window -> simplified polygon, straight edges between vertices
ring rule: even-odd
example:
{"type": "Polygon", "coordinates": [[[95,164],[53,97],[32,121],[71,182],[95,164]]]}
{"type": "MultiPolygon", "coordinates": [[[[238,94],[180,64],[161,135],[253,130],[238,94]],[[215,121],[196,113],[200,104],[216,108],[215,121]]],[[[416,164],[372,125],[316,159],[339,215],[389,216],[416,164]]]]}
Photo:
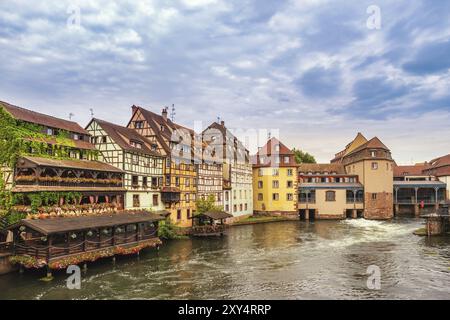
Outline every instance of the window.
{"type": "Polygon", "coordinates": [[[170,175],[166,175],[165,178],[165,184],[166,186],[170,186],[170,181],[171,183],[170,179],[170,175]]]}
{"type": "Polygon", "coordinates": [[[153,188],[157,188],[159,183],[158,182],[158,178],[156,177],[152,177],[151,179],[151,183],[153,188]]]}
{"type": "Polygon", "coordinates": [[[190,194],[188,193],[186,194],[185,195],[185,201],[188,202],[190,201],[190,194]]]}
{"type": "Polygon", "coordinates": [[[326,201],[336,201],[335,196],[335,191],[326,191],[326,201]]]}
{"type": "Polygon", "coordinates": [[[137,187],[139,182],[137,181],[139,181],[139,177],[137,176],[132,176],[132,186],[137,187]]]}
{"type": "Polygon", "coordinates": [[[292,188],[293,186],[293,181],[289,181],[291,180],[287,181],[287,188],[292,188]]]}
{"type": "Polygon", "coordinates": [[[279,200],[279,194],[277,193],[273,193],[272,196],[272,200],[277,201],[279,200]]]}
{"type": "Polygon", "coordinates": [[[290,157],[289,156],[285,156],[284,159],[284,163],[287,164],[290,162],[290,157]]]}
{"type": "Polygon", "coordinates": [[[372,162],[371,166],[372,168],[372,170],[377,170],[378,168],[378,163],[376,162],[372,162]]]}
{"type": "Polygon", "coordinates": [[[234,190],[233,193],[233,199],[236,200],[236,190],[234,190]]]}
{"type": "Polygon", "coordinates": [[[102,136],[101,138],[101,142],[104,143],[108,142],[107,141],[107,137],[106,136],[102,136]]]}
{"type": "Polygon", "coordinates": [[[80,140],[80,136],[77,134],[73,134],[73,139],[76,140],[80,140]]]}
{"type": "Polygon", "coordinates": [[[263,176],[263,170],[264,169],[260,168],[258,170],[258,176],[263,176]]]}
{"type": "Polygon", "coordinates": [[[187,209],[187,217],[189,220],[190,216],[191,218],[190,209],[187,209]]]}
{"type": "Polygon", "coordinates": [[[229,212],[229,205],[227,205],[229,204],[225,205],[225,211],[228,212],[229,212]]]}
{"type": "Polygon", "coordinates": [[[279,169],[273,169],[272,172],[273,177],[274,176],[278,176],[279,174],[279,169]]]}
{"type": "Polygon", "coordinates": [[[272,183],[272,187],[275,188],[279,188],[279,181],[277,180],[273,180],[272,183]]]}
{"type": "Polygon", "coordinates": [[[278,151],[280,150],[280,146],[281,145],[277,144],[275,146],[275,151],[279,152],[278,151]]]}
{"type": "Polygon", "coordinates": [[[248,210],[248,206],[246,202],[245,204],[245,210],[247,211],[248,210]]]}
{"type": "Polygon", "coordinates": [[[287,196],[287,201],[293,201],[293,194],[292,193],[288,193],[287,196]]]}
{"type": "Polygon", "coordinates": [[[370,151],[371,157],[376,157],[377,154],[375,150],[371,150],[373,151],[370,151]]]}
{"type": "Polygon", "coordinates": [[[234,205],[233,208],[233,212],[237,212],[237,205],[234,205]]]}
{"type": "Polygon", "coordinates": [[[49,135],[53,135],[53,129],[51,128],[47,128],[46,130],[46,134],[49,135]]]}
{"type": "Polygon", "coordinates": [[[133,207],[140,207],[140,202],[139,195],[133,195],[133,207]]]}
{"type": "Polygon", "coordinates": [[[158,206],[159,202],[158,196],[156,193],[154,196],[153,194],[152,200],[153,206],[158,206]]]}
{"type": "Polygon", "coordinates": [[[175,184],[177,187],[180,186],[180,178],[179,177],[175,177],[175,184]]]}
{"type": "Polygon", "coordinates": [[[143,182],[142,183],[143,187],[147,187],[148,186],[147,181],[147,177],[143,177],[143,182]]]}
{"type": "Polygon", "coordinates": [[[135,124],[135,128],[138,129],[142,129],[143,127],[143,121],[136,121],[135,124]]]}
{"type": "Polygon", "coordinates": [[[243,204],[240,204],[239,209],[240,207],[240,211],[243,211],[243,204]]]}
{"type": "Polygon", "coordinates": [[[258,193],[258,201],[263,201],[263,194],[262,193],[258,193]]]}
{"type": "Polygon", "coordinates": [[[376,200],[377,198],[377,194],[376,193],[372,193],[371,198],[373,199],[371,200],[376,200]]]}
{"type": "Polygon", "coordinates": [[[132,159],[131,160],[132,164],[137,165],[139,164],[139,159],[137,155],[132,155],[132,159]]]}
{"type": "Polygon", "coordinates": [[[287,169],[287,176],[293,176],[293,170],[291,169],[287,169]]]}
{"type": "Polygon", "coordinates": [[[181,220],[182,216],[181,210],[179,208],[177,211],[177,220],[181,220]]]}
{"type": "Polygon", "coordinates": [[[227,192],[225,192],[225,201],[229,201],[229,193],[227,192]]]}
{"type": "Polygon", "coordinates": [[[130,141],[131,146],[139,149],[142,149],[142,143],[134,141],[130,141]]]}
{"type": "Polygon", "coordinates": [[[277,156],[275,158],[275,163],[278,164],[280,163],[280,158],[281,157],[277,156]]]}

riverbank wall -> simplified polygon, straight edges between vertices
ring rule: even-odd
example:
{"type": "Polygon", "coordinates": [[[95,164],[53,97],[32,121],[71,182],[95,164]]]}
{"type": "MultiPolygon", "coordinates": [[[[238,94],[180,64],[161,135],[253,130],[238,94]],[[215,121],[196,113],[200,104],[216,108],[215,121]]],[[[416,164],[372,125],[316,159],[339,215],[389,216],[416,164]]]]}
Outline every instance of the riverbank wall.
{"type": "Polygon", "coordinates": [[[12,255],[9,253],[0,253],[0,275],[2,275],[13,272],[18,270],[17,266],[13,265],[9,260],[9,257],[12,255]]]}

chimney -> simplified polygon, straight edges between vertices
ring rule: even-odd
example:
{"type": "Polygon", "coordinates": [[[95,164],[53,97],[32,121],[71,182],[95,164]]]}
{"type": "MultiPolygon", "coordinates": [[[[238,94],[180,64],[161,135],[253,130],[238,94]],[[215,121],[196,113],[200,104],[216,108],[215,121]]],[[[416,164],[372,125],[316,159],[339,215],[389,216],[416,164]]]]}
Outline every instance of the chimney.
{"type": "Polygon", "coordinates": [[[168,114],[167,107],[164,107],[162,110],[162,116],[165,122],[166,120],[167,122],[167,116],[168,114]]]}
{"type": "Polygon", "coordinates": [[[225,125],[225,121],[222,120],[220,124],[222,124],[220,125],[224,127],[225,125]]]}
{"type": "Polygon", "coordinates": [[[138,108],[136,105],[132,105],[131,107],[132,111],[132,115],[134,115],[134,114],[138,108]]]}

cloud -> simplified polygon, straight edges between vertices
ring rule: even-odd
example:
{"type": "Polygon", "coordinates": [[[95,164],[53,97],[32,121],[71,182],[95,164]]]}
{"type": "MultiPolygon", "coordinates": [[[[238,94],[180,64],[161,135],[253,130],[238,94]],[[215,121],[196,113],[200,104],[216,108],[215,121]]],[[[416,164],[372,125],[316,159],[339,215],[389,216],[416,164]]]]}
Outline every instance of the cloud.
{"type": "Polygon", "coordinates": [[[437,73],[442,72],[448,72],[450,68],[450,41],[444,41],[446,42],[432,43],[427,45],[421,48],[413,58],[413,60],[403,64],[403,69],[411,73],[420,75],[427,74],[437,73]]]}
{"type": "Polygon", "coordinates": [[[318,67],[306,71],[301,77],[294,82],[302,91],[305,95],[314,98],[321,98],[330,97],[335,95],[339,92],[341,81],[341,75],[338,69],[326,69],[318,67]]]}
{"type": "Polygon", "coordinates": [[[381,30],[368,30],[366,26],[368,0],[355,2],[319,0],[266,1],[263,7],[259,1],[218,0],[124,1],[68,1],[58,0],[38,1],[31,6],[27,0],[18,0],[13,3],[0,2],[0,99],[64,118],[71,112],[75,114],[74,119],[84,125],[89,121],[91,107],[97,117],[121,124],[127,123],[131,104],[139,104],[158,112],[163,105],[176,105],[176,120],[190,127],[198,119],[207,124],[220,116],[230,127],[278,129],[289,145],[314,151],[320,161],[327,161],[351,139],[357,131],[380,136],[392,149],[399,162],[408,161],[411,156],[401,140],[415,145],[411,148],[427,161],[427,154],[449,153],[450,141],[441,138],[430,146],[428,138],[448,136],[450,73],[449,52],[450,26],[448,1],[378,1],[383,21],[381,30]],[[68,28],[69,6],[75,4],[80,8],[81,28],[68,28]],[[415,128],[421,136],[412,142],[411,127],[415,128]]]}

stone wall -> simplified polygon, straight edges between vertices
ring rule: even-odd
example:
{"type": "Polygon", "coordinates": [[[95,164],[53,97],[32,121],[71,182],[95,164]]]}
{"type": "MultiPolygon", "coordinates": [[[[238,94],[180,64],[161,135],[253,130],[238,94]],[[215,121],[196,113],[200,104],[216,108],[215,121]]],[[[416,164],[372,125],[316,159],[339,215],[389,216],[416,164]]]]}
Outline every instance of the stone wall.
{"type": "Polygon", "coordinates": [[[13,265],[9,262],[9,258],[11,254],[0,253],[0,275],[1,275],[13,272],[17,270],[17,267],[13,265]]]}
{"type": "Polygon", "coordinates": [[[369,219],[380,219],[380,220],[393,218],[393,193],[386,192],[382,192],[376,193],[376,199],[372,199],[372,193],[365,192],[365,197],[364,218],[369,219]]]}

